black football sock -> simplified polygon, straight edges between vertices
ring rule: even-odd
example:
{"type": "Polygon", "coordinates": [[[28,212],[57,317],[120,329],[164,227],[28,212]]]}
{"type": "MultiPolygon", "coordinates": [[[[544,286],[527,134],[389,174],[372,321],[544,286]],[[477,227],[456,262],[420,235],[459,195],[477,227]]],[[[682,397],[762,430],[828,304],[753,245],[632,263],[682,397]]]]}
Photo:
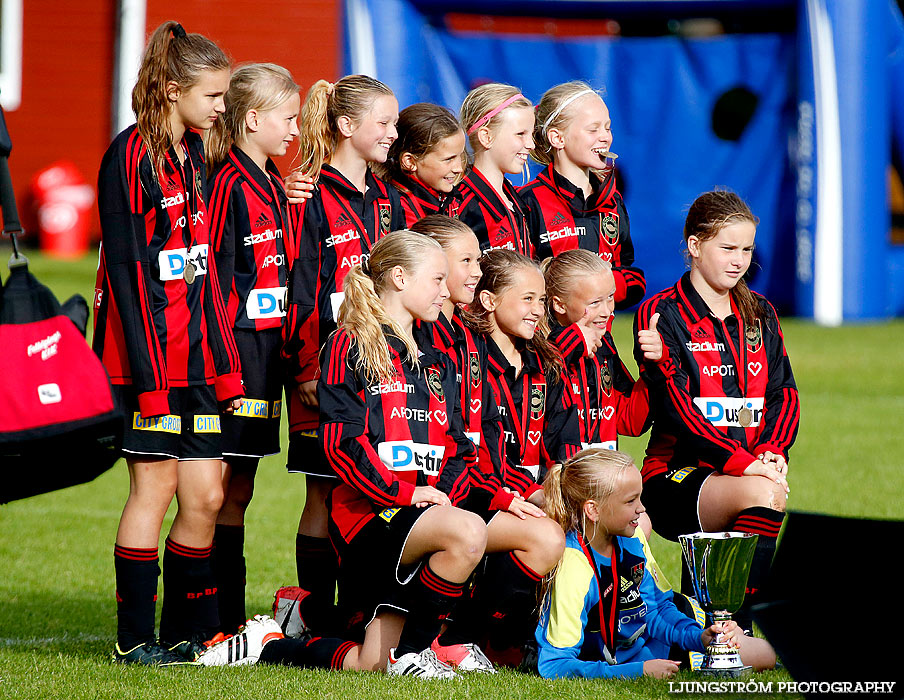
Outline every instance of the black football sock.
{"type": "Polygon", "coordinates": [[[447,581],[439,576],[425,562],[412,582],[407,585],[411,587],[411,594],[409,600],[409,610],[394,657],[398,658],[407,653],[419,653],[430,646],[439,633],[444,621],[463,594],[465,584],[447,581]]]}
{"type": "Polygon", "coordinates": [[[347,654],[358,645],[353,642],[340,639],[315,637],[310,639],[284,638],[272,641],[265,645],[259,657],[259,663],[266,664],[285,665],[306,668],[317,668],[333,670],[341,670],[347,654]]]}
{"type": "Polygon", "coordinates": [[[538,589],[542,577],[527,566],[512,552],[491,554],[488,558],[485,575],[483,581],[488,599],[487,604],[489,615],[483,624],[490,625],[490,645],[499,650],[514,647],[520,648],[531,636],[537,621],[536,613],[538,589]]]}
{"type": "Polygon", "coordinates": [[[244,543],[244,526],[216,524],[212,565],[216,582],[220,630],[227,634],[233,634],[247,621],[245,605],[246,565],[243,553],[244,543]]]}
{"type": "Polygon", "coordinates": [[[162,606],[160,629],[160,641],[169,646],[184,641],[202,642],[212,638],[219,630],[216,583],[211,566],[212,547],[194,548],[183,545],[167,537],[163,562],[163,580],[164,598],[162,606]]]}
{"type": "Polygon", "coordinates": [[[296,534],[296,566],[299,586],[311,593],[305,604],[306,619],[313,630],[319,633],[329,633],[334,620],[338,561],[337,555],[328,538],[320,538],[301,534],[296,534]]]}
{"type": "Polygon", "coordinates": [[[126,652],[143,643],[155,641],[155,609],[157,597],[157,588],[160,571],[157,548],[143,549],[114,545],[114,559],[117,607],[117,640],[122,651],[126,652]]]}
{"type": "Polygon", "coordinates": [[[740,512],[732,527],[733,531],[757,534],[758,538],[748,578],[745,601],[741,609],[732,617],[745,630],[751,629],[752,625],[750,607],[759,602],[762,587],[766,581],[776,549],[776,545],[785,513],[766,507],[751,507],[740,512]]]}

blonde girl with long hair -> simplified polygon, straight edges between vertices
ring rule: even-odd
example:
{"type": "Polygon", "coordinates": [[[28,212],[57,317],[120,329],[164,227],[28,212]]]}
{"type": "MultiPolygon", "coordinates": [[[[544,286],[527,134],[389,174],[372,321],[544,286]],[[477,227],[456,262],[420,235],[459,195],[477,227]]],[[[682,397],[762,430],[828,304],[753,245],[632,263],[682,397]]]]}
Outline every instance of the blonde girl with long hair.
{"type": "MultiPolygon", "coordinates": [[[[313,594],[308,599],[309,617],[317,629],[330,626],[336,583],[336,556],[328,540],[326,497],[337,479],[319,445],[317,388],[320,370],[320,352],[331,332],[337,327],[337,313],[341,304],[346,274],[369,257],[371,248],[390,231],[404,227],[404,218],[398,192],[373,174],[372,166],[384,162],[397,135],[398,103],[390,87],[366,75],[349,75],[333,83],[320,79],[309,89],[301,110],[300,170],[317,182],[313,197],[295,210],[301,222],[300,243],[290,278],[284,353],[293,390],[288,393],[290,431],[287,470],[305,475],[305,499],[296,537],[296,562],[299,586],[313,594]]],[[[295,597],[300,593],[294,586],[277,597],[295,597]]]]}
{"type": "Polygon", "coordinates": [[[616,154],[611,152],[613,138],[609,110],[599,93],[582,81],[573,81],[554,86],[546,91],[538,104],[531,157],[546,168],[530,183],[518,191],[528,211],[528,220],[537,259],[543,259],[576,249],[589,250],[611,264],[616,283],[615,305],[617,309],[631,307],[641,300],[645,292],[645,278],[642,270],[634,265],[634,249],[626,207],[616,184],[615,165],[616,154]]]}
{"type": "Polygon", "coordinates": [[[211,243],[220,279],[220,286],[240,356],[246,398],[240,411],[223,419],[226,496],[218,517],[215,536],[215,561],[221,629],[224,633],[233,634],[246,620],[244,601],[246,569],[244,555],[244,514],[252,496],[256,471],[260,458],[279,453],[284,374],[280,356],[289,268],[298,243],[283,179],[272,159],[285,155],[299,134],[300,89],[286,69],[270,63],[243,64],[233,72],[225,99],[226,111],[208,140],[209,161],[213,170],[210,208],[211,243]]]}
{"type": "Polygon", "coordinates": [[[208,228],[203,135],[222,117],[231,64],[221,49],[203,35],[187,33],[177,22],[164,22],[150,35],[131,100],[138,121],[116,137],[101,162],[98,184],[102,242],[95,295],[95,327],[93,346],[111,376],[117,405],[125,416],[123,450],[130,476],[130,490],[119,525],[114,549],[118,626],[114,660],[145,665],[172,665],[193,661],[219,627],[211,554],[215,522],[223,498],[220,412],[239,409],[243,392],[238,354],[220,289],[208,228]],[[163,561],[163,599],[159,636],[155,635],[155,603],[160,572],[158,548],[164,516],[175,495],[179,506],[166,540],[163,561]]]}
{"type": "Polygon", "coordinates": [[[533,146],[534,112],[533,105],[516,87],[499,83],[487,83],[471,90],[462,103],[459,119],[466,132],[473,155],[473,164],[459,187],[461,201],[451,201],[442,213],[456,216],[475,231],[482,250],[504,247],[533,258],[526,216],[527,211],[515,189],[505,176],[522,172],[527,168],[527,158],[533,146]]]}
{"type": "Polygon", "coordinates": [[[644,540],[635,536],[644,507],[641,500],[642,479],[629,454],[613,450],[593,447],[552,468],[544,485],[547,512],[566,532],[566,549],[547,590],[536,635],[539,673],[546,678],[625,678],[645,676],[668,679],[679,670],[678,656],[684,651],[701,652],[717,635],[740,650],[743,661],[758,670],[774,667],[776,656],[766,641],[747,637],[734,621],[705,627],[675,607],[672,591],[657,580],[662,578],[644,540]]]}

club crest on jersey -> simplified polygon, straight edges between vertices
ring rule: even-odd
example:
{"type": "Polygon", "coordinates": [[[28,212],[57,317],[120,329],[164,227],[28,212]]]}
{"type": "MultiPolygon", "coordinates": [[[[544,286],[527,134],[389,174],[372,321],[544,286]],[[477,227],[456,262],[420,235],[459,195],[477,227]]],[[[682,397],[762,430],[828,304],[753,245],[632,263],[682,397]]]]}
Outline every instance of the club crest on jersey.
{"type": "Polygon", "coordinates": [[[391,229],[391,203],[380,203],[379,207],[380,223],[382,234],[388,234],[391,229]]]}
{"type": "Polygon", "coordinates": [[[535,385],[531,387],[529,402],[530,416],[532,420],[536,420],[543,416],[545,409],[546,385],[535,385]]]}
{"type": "Polygon", "coordinates": [[[758,352],[762,346],[762,329],[760,319],[756,319],[754,324],[745,327],[745,338],[749,352],[758,352]]]}
{"type": "Polygon", "coordinates": [[[601,386],[603,390],[607,395],[611,395],[611,393],[613,382],[612,373],[609,366],[609,362],[608,359],[603,361],[600,369],[601,373],[601,386]]]}
{"type": "Polygon", "coordinates": [[[634,584],[639,585],[643,579],[644,569],[644,563],[640,562],[631,568],[631,573],[630,571],[631,578],[634,584]]]}
{"type": "Polygon", "coordinates": [[[441,402],[445,402],[444,391],[440,377],[439,370],[436,368],[427,368],[426,375],[428,388],[432,396],[441,402]]]}
{"type": "Polygon", "coordinates": [[[451,218],[459,218],[460,207],[460,203],[458,200],[454,200],[449,203],[448,207],[448,211],[447,215],[451,218]]]}
{"type": "Polygon", "coordinates": [[[618,240],[619,224],[618,215],[614,213],[611,212],[601,215],[600,225],[601,233],[606,241],[610,245],[615,245],[618,240]]]}
{"type": "Polygon", "coordinates": [[[195,189],[198,196],[201,197],[203,196],[203,185],[202,178],[200,170],[195,170],[195,189]]]}
{"type": "Polygon", "coordinates": [[[481,381],[479,357],[477,352],[471,352],[469,355],[469,367],[470,379],[472,387],[476,389],[476,388],[480,387],[481,381]]]}

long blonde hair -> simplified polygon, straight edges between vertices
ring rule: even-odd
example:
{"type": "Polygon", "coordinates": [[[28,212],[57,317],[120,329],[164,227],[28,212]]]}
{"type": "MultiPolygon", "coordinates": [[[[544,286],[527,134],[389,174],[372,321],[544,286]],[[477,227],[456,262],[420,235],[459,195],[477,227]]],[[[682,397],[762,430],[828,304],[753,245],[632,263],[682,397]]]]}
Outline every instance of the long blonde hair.
{"type": "Polygon", "coordinates": [[[227,70],[231,67],[228,57],[214,42],[200,34],[187,34],[178,22],[166,21],[157,27],[149,38],[141,62],[136,83],[132,91],[132,108],[136,116],[138,131],[144,142],[156,174],[162,170],[166,152],[174,142],[169,122],[171,107],[167,94],[167,83],[174,82],[183,90],[188,90],[198,82],[202,72],[206,70],[227,70]]]}
{"type": "Polygon", "coordinates": [[[309,89],[301,111],[301,129],[299,137],[299,148],[305,159],[299,169],[316,180],[323,165],[328,163],[338,144],[341,135],[337,127],[338,117],[345,116],[356,122],[366,115],[379,96],[394,96],[392,90],[380,81],[365,75],[350,75],[342,78],[334,84],[320,79],[309,89]]]}
{"type": "Polygon", "coordinates": [[[373,247],[369,257],[360,265],[354,265],[343,280],[344,300],[339,310],[338,325],[352,336],[359,348],[359,359],[355,369],[363,372],[366,382],[391,381],[395,372],[383,327],[389,327],[389,334],[404,342],[412,367],[418,368],[418,350],[412,338],[387,314],[379,295],[388,288],[391,271],[398,266],[411,274],[422,264],[431,250],[443,252],[441,246],[429,237],[407,230],[397,230],[383,237],[373,247]]]}
{"type": "MultiPolygon", "coordinates": [[[[513,86],[501,83],[488,83],[475,88],[468,93],[461,106],[460,113],[460,121],[465,131],[468,135],[468,140],[474,153],[483,150],[478,138],[478,130],[471,131],[472,127],[488,114],[508,100],[520,94],[520,90],[513,86]]],[[[506,108],[489,119],[485,124],[492,132],[497,126],[506,110],[512,108],[533,108],[533,104],[526,98],[522,96],[510,104],[506,108]]]]}
{"type": "Polygon", "coordinates": [[[535,125],[533,135],[535,146],[531,153],[531,157],[537,162],[543,165],[548,165],[553,162],[553,149],[548,139],[548,131],[553,128],[560,129],[567,127],[573,117],[573,105],[586,94],[600,94],[595,91],[585,81],[570,81],[553,87],[545,92],[537,106],[535,125]]]}
{"type": "Polygon", "coordinates": [[[225,97],[226,112],[215,123],[207,142],[208,172],[225,160],[232,145],[243,140],[247,134],[246,114],[251,110],[264,112],[274,109],[299,92],[300,86],[296,84],[290,72],[282,66],[270,63],[252,63],[239,66],[232,74],[228,90],[225,97]]]}

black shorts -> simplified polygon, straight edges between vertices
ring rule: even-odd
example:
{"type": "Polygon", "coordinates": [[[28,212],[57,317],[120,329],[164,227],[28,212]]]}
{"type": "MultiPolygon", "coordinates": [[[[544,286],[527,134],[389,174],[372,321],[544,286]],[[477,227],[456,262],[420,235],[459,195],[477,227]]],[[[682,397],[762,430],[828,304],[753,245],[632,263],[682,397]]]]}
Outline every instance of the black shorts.
{"type": "Polygon", "coordinates": [[[280,328],[258,331],[235,329],[234,334],[242,366],[242,381],[245,394],[241,408],[233,414],[224,414],[222,418],[223,434],[223,452],[226,457],[233,456],[257,458],[280,453],[280,423],[283,403],[282,398],[283,371],[279,354],[282,341],[280,328]]]}
{"type": "Polygon", "coordinates": [[[308,475],[335,479],[337,476],[326,456],[316,431],[302,431],[290,433],[286,468],[291,473],[300,473],[308,475]]]}
{"type": "Polygon", "coordinates": [[[131,455],[146,455],[183,460],[221,459],[223,455],[222,448],[221,418],[219,413],[214,387],[207,385],[171,388],[168,393],[170,414],[150,419],[141,419],[137,395],[132,386],[113,385],[113,395],[116,406],[124,415],[124,430],[122,450],[127,459],[131,455]]]}
{"type": "Polygon", "coordinates": [[[661,536],[672,541],[677,541],[680,534],[691,534],[702,530],[699,515],[699,496],[703,483],[708,476],[717,473],[713,468],[700,466],[688,466],[683,468],[676,468],[650,478],[644,481],[641,499],[651,520],[654,531],[661,536]]]}
{"type": "Polygon", "coordinates": [[[405,507],[385,509],[363,527],[350,543],[344,542],[331,518],[329,525],[331,538],[341,559],[337,577],[339,618],[348,629],[342,633],[344,637],[359,642],[363,640],[366,626],[381,612],[407,613],[409,595],[406,586],[413,580],[421,565],[421,561],[405,567],[401,563],[401,557],[410,534],[419,519],[429,508],[405,507]]]}

